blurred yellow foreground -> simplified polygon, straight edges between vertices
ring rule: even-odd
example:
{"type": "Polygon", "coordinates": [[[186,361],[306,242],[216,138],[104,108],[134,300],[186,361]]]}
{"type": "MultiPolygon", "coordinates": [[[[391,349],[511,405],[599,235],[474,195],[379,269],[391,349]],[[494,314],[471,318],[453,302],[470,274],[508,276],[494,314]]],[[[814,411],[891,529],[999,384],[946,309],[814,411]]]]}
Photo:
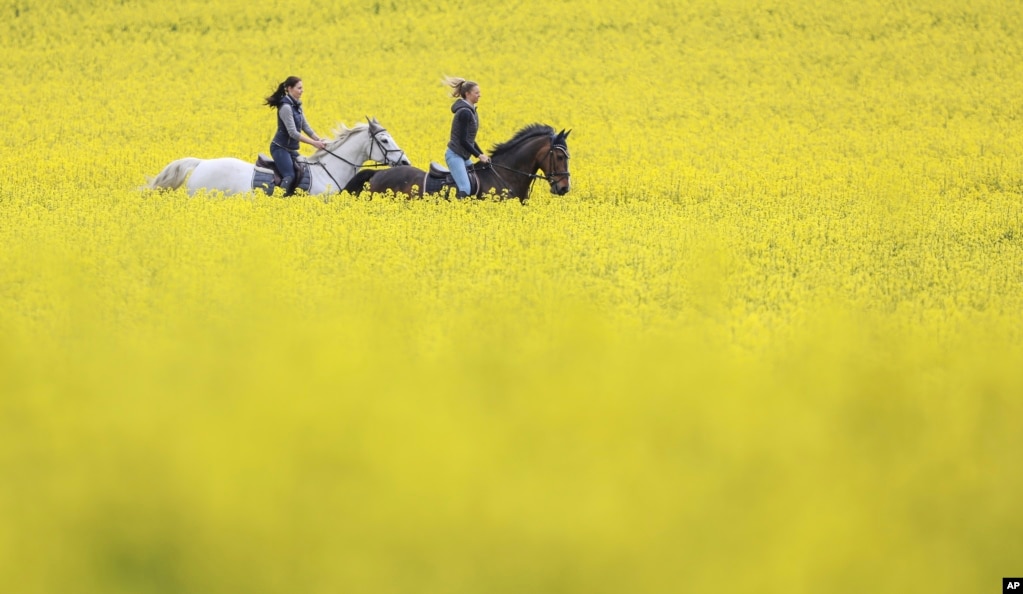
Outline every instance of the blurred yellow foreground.
{"type": "Polygon", "coordinates": [[[194,593],[299,594],[982,593],[997,592],[1001,577],[1023,573],[1020,506],[1023,399],[1023,8],[1013,2],[717,2],[323,3],[17,1],[0,7],[0,80],[5,81],[0,177],[0,593],[194,593]],[[137,188],[172,160],[185,156],[253,158],[267,149],[275,115],[259,101],[291,73],[304,77],[307,115],[318,132],[377,116],[420,168],[442,157],[451,115],[440,77],[459,74],[481,83],[481,144],[488,148],[533,121],[571,130],[573,192],[557,198],[538,182],[528,204],[341,195],[291,198],[141,192],[137,188]]]}

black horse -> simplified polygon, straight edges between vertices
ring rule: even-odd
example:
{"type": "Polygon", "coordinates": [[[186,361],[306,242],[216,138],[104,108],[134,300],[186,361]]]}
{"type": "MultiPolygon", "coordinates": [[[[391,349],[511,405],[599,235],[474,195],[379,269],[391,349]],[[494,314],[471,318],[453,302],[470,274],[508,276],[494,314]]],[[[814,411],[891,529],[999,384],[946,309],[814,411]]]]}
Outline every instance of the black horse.
{"type": "MultiPolygon", "coordinates": [[[[555,132],[554,128],[539,123],[522,128],[510,140],[493,147],[490,164],[476,163],[469,169],[474,196],[481,197],[491,192],[501,198],[518,198],[522,203],[527,199],[533,180],[540,179],[547,181],[553,194],[564,195],[570,191],[569,155],[567,140],[570,131],[555,132]]],[[[412,198],[437,193],[447,198],[455,188],[450,172],[432,163],[429,172],[410,166],[398,166],[382,170],[362,170],[343,189],[353,194],[366,190],[376,193],[389,190],[412,198]]]]}

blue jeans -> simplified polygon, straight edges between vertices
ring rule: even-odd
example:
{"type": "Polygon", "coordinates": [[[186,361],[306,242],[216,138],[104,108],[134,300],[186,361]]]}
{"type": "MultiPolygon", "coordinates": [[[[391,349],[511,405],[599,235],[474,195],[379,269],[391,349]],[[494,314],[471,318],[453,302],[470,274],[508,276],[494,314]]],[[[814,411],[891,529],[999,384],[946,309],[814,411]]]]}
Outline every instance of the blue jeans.
{"type": "Polygon", "coordinates": [[[292,153],[288,150],[275,144],[271,144],[270,149],[271,156],[275,163],[277,168],[281,175],[282,179],[281,186],[287,196],[294,193],[294,184],[296,180],[296,176],[292,153]]]}
{"type": "Polygon", "coordinates": [[[471,190],[471,186],[468,173],[468,167],[472,164],[468,159],[464,159],[449,148],[448,148],[445,154],[445,161],[452,175],[458,190],[468,196],[471,190]]]}

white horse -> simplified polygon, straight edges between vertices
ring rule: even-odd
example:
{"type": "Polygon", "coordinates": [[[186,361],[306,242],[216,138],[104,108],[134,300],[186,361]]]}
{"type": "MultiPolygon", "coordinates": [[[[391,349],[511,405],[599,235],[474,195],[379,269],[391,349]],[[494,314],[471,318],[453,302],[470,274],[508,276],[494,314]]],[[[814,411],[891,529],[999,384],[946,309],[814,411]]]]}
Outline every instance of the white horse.
{"type": "MultiPolygon", "coordinates": [[[[374,117],[349,129],[342,124],[324,150],[318,150],[309,157],[299,156],[298,160],[308,164],[308,174],[311,178],[309,194],[335,193],[343,189],[367,159],[390,166],[411,164],[404,152],[374,117]]],[[[188,157],[171,162],[154,178],[149,179],[146,189],[177,189],[187,180],[188,195],[194,195],[199,189],[216,190],[228,195],[253,191],[256,165],[235,158],[202,159],[188,157]]]]}

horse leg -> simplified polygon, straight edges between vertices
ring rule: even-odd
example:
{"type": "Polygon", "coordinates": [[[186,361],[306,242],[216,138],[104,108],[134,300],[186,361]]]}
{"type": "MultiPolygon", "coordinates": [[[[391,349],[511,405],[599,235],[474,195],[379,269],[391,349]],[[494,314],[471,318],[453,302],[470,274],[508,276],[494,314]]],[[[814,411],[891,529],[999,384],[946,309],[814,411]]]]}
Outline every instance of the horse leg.
{"type": "Polygon", "coordinates": [[[421,187],[418,191],[414,191],[422,182],[425,172],[416,168],[408,166],[400,166],[379,172],[370,179],[370,191],[376,193],[382,193],[389,190],[397,194],[403,194],[411,198],[421,195],[421,187]]]}
{"type": "Polygon", "coordinates": [[[378,170],[367,169],[363,169],[356,174],[342,190],[350,194],[357,195],[363,190],[372,177],[378,173],[378,170]]]}

